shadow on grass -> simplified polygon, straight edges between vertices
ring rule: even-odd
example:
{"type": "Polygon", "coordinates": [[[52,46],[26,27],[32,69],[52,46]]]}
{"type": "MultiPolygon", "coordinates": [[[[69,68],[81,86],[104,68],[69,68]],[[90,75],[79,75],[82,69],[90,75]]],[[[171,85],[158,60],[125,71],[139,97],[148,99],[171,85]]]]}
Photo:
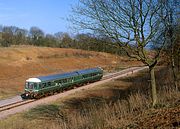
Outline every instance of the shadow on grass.
{"type": "MultiPolygon", "coordinates": [[[[27,115],[26,113],[26,118],[42,120],[45,120],[53,122],[58,123],[58,126],[63,125],[64,128],[68,127],[73,129],[80,128],[110,128],[114,129],[116,127],[128,127],[136,128],[141,127],[143,122],[144,127],[151,125],[152,116],[157,120],[164,118],[166,110],[170,111],[168,107],[162,114],[161,116],[161,112],[157,119],[157,111],[161,111],[161,107],[167,107],[168,104],[166,100],[170,101],[174,100],[170,103],[178,104],[179,99],[179,95],[174,92],[164,92],[158,95],[162,96],[161,104],[164,104],[161,106],[160,104],[160,110],[148,110],[151,106],[150,93],[151,89],[150,84],[150,79],[149,75],[147,71],[142,71],[142,72],[132,76],[117,79],[104,85],[99,89],[99,88],[87,91],[79,96],[81,97],[76,96],[62,103],[64,105],[58,104],[43,105],[31,110],[27,115]],[[170,95],[170,97],[165,97],[170,95]]],[[[163,85],[172,83],[168,81],[171,80],[168,69],[162,70],[164,69],[158,69],[156,73],[157,86],[159,90],[159,94],[161,89],[167,87],[163,85]]],[[[153,124],[157,125],[161,122],[166,123],[168,122],[170,126],[176,127],[180,126],[179,125],[178,121],[171,121],[163,120],[159,122],[154,121],[151,127],[157,127],[153,125],[153,124]]],[[[172,109],[175,115],[179,112],[172,109]]]]}
{"type": "MultiPolygon", "coordinates": [[[[73,98],[64,102],[64,104],[70,107],[71,108],[79,110],[81,113],[81,110],[85,109],[87,110],[94,106],[99,107],[104,105],[102,104],[112,104],[120,100],[127,100],[130,95],[134,93],[141,93],[145,95],[146,96],[151,96],[151,94],[150,77],[147,70],[145,70],[133,76],[126,77],[117,79],[115,81],[120,84],[118,85],[123,85],[122,83],[126,84],[128,82],[130,85],[125,88],[121,88],[121,86],[118,87],[111,84],[107,84],[108,88],[103,90],[101,89],[93,92],[96,94],[92,93],[89,96],[88,93],[85,97],[81,98],[73,98]],[[102,95],[102,92],[107,92],[108,90],[108,94],[104,93],[108,96],[102,95]]],[[[160,69],[156,69],[156,73],[157,89],[159,90],[166,87],[165,86],[164,84],[169,85],[171,81],[170,80],[172,79],[168,78],[167,80],[167,74],[168,76],[169,72],[168,70],[160,69]]]]}
{"type": "MultiPolygon", "coordinates": [[[[141,86],[143,90],[144,86],[145,81],[143,81],[147,79],[147,77],[146,72],[142,72],[141,74],[137,74],[136,76],[126,78],[122,78],[115,80],[116,82],[116,85],[118,85],[117,83],[124,82],[134,82],[130,84],[131,85],[124,88],[123,88],[116,86],[111,85],[113,84],[105,84],[109,87],[106,89],[102,89],[94,91],[93,90],[91,94],[88,93],[87,92],[86,97],[80,98],[73,98],[64,102],[65,104],[66,105],[71,107],[71,108],[80,110],[84,109],[88,109],[92,107],[93,106],[100,106],[106,103],[111,104],[117,101],[118,100],[127,99],[127,98],[130,94],[130,93],[139,91],[139,89],[141,86]]],[[[147,90],[149,87],[149,81],[146,85],[145,83],[147,90]]]]}

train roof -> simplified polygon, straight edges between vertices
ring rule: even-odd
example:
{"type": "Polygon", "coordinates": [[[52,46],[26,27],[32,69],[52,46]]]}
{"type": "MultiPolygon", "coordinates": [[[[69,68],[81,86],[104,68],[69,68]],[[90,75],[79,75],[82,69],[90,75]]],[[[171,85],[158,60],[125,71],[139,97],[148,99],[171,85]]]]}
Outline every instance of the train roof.
{"type": "Polygon", "coordinates": [[[29,78],[29,79],[25,81],[27,82],[41,82],[41,80],[37,78],[29,78]]]}
{"type": "Polygon", "coordinates": [[[95,72],[99,72],[101,70],[102,72],[102,69],[98,67],[96,68],[94,68],[81,70],[78,71],[79,74],[85,74],[95,72]]]}
{"type": "Polygon", "coordinates": [[[78,74],[77,72],[72,72],[68,73],[58,74],[45,76],[36,77],[42,81],[56,80],[60,78],[61,78],[61,79],[70,77],[75,76],[79,75],[78,74]]]}
{"type": "Polygon", "coordinates": [[[98,67],[96,68],[94,68],[82,70],[72,72],[60,74],[51,75],[45,76],[41,76],[34,78],[30,78],[27,80],[25,81],[30,82],[39,82],[53,80],[57,80],[61,78],[61,79],[71,77],[76,76],[80,74],[85,74],[95,72],[99,72],[101,70],[102,72],[102,69],[98,67]]]}

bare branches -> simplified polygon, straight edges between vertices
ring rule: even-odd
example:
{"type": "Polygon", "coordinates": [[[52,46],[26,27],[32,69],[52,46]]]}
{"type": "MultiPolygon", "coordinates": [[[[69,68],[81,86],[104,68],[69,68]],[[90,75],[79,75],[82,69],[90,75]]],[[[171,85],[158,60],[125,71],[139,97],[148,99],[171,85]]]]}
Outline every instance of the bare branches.
{"type": "MultiPolygon", "coordinates": [[[[158,18],[158,14],[162,8],[161,4],[159,4],[158,0],[80,0],[80,4],[77,8],[73,10],[75,14],[74,16],[79,16],[72,20],[77,25],[85,29],[88,29],[101,34],[105,35],[109,37],[119,44],[119,46],[125,50],[128,56],[135,58],[139,60],[148,65],[149,60],[158,59],[155,57],[151,58],[147,55],[146,48],[149,45],[156,45],[153,42],[154,38],[157,37],[159,30],[160,32],[161,23],[158,18]]],[[[161,51],[157,51],[157,56],[158,56],[161,51]]]]}
{"type": "Polygon", "coordinates": [[[161,53],[164,48],[165,44],[162,30],[164,26],[163,20],[164,22],[167,17],[164,11],[163,1],[155,0],[81,0],[80,10],[75,10],[75,16],[78,12],[78,16],[81,15],[74,22],[78,24],[85,29],[89,29],[101,34],[108,36],[113,41],[119,45],[119,47],[123,49],[129,57],[134,58],[142,62],[149,67],[151,76],[152,95],[153,101],[153,106],[155,105],[157,100],[155,80],[154,72],[154,68],[157,63],[161,53]],[[147,47],[150,47],[155,48],[152,52],[148,52],[147,47]]]}

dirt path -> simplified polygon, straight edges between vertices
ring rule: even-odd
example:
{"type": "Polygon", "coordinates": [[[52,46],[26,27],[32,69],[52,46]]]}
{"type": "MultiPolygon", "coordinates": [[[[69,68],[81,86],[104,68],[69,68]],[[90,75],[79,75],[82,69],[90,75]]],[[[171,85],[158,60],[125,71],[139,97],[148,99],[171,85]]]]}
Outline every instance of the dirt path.
{"type": "MultiPolygon", "coordinates": [[[[133,74],[142,70],[146,69],[148,67],[132,67],[134,68],[129,68],[115,73],[119,73],[119,75],[105,80],[101,79],[103,80],[93,83],[92,83],[88,85],[74,89],[67,91],[63,93],[58,94],[44,98],[41,99],[31,103],[28,103],[28,104],[13,108],[13,109],[8,110],[0,112],[0,119],[4,118],[10,115],[24,111],[26,111],[39,105],[43,104],[47,104],[51,102],[55,101],[60,98],[63,99],[65,97],[66,97],[71,94],[78,94],[80,92],[84,92],[89,89],[92,88],[97,85],[103,84],[114,79],[115,79],[126,76],[132,74],[133,74]]],[[[107,74],[106,76],[108,76],[107,74]]],[[[111,76],[110,74],[109,76],[111,76]]]]}

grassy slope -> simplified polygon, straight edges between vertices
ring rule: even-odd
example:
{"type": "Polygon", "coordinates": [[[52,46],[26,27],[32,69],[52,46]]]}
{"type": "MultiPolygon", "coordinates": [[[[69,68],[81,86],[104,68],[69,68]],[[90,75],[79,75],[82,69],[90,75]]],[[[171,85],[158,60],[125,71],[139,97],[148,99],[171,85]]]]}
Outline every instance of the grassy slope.
{"type": "Polygon", "coordinates": [[[0,99],[7,98],[7,97],[22,93],[24,88],[24,83],[27,78],[31,77],[35,77],[41,75],[45,75],[49,74],[60,73],[74,70],[95,67],[100,66],[104,68],[106,71],[111,70],[114,68],[120,68],[129,67],[134,65],[138,65],[141,64],[135,61],[129,61],[129,58],[124,57],[120,57],[105,53],[101,53],[89,51],[78,50],[74,49],[54,48],[41,47],[25,46],[14,46],[16,47],[4,48],[0,48],[0,99]]]}
{"type": "Polygon", "coordinates": [[[83,128],[97,129],[101,128],[106,129],[131,128],[172,128],[173,126],[178,128],[180,123],[180,96],[179,92],[173,90],[171,86],[171,76],[167,68],[156,72],[157,78],[159,102],[156,108],[152,108],[151,105],[149,81],[147,81],[149,78],[146,71],[140,73],[132,76],[122,78],[97,87],[89,90],[85,92],[74,94],[49,105],[43,105],[31,110],[28,112],[16,115],[9,118],[0,122],[0,128],[9,129],[9,128],[16,129],[20,128],[33,129],[41,128],[58,129],[65,129],[69,128],[74,129],[85,129],[83,128]]]}

